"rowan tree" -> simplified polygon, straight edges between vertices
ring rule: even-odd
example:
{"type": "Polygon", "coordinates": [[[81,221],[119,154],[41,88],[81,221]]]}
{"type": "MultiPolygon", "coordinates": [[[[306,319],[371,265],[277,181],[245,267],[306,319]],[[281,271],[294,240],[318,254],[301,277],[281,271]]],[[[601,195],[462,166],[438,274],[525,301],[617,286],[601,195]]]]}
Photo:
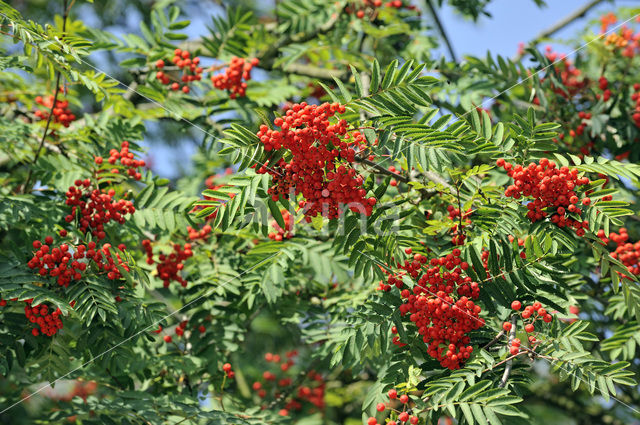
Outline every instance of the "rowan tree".
{"type": "MultiPolygon", "coordinates": [[[[618,8],[584,24],[576,40],[554,50],[545,44],[562,26],[581,18],[600,1],[593,1],[522,47],[516,56],[457,57],[438,16],[444,1],[280,0],[269,6],[239,2],[197,3],[198,13],[212,16],[208,29],[197,35],[190,27],[191,2],[90,2],[57,0],[44,6],[38,2],[0,3],[0,195],[0,417],[4,423],[151,424],[567,424],[631,424],[640,421],[636,345],[640,343],[640,229],[637,218],[640,146],[640,20],[635,9],[618,8]],[[185,166],[179,176],[168,180],[153,164],[158,142],[194,144],[195,155],[174,159],[185,166]],[[140,17],[137,28],[112,31],[125,12],[140,17]]],[[[446,3],[471,20],[486,15],[490,0],[451,0],[446,3]]]]}

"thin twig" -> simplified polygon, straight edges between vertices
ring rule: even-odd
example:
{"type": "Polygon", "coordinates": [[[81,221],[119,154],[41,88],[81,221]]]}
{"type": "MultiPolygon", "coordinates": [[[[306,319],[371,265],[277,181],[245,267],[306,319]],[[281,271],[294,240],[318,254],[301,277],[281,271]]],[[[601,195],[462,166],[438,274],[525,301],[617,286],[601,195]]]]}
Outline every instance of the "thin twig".
{"type": "MultiPolygon", "coordinates": [[[[504,373],[498,386],[499,388],[503,388],[506,384],[511,372],[513,364],[513,358],[512,360],[507,361],[504,373]]],[[[510,346],[515,338],[516,334],[516,325],[518,316],[514,314],[511,319],[511,328],[509,336],[508,346],[510,346]]]]}
{"type": "MultiPolygon", "coordinates": [[[[56,71],[56,85],[52,104],[42,137],[29,168],[27,177],[21,191],[24,195],[28,187],[32,176],[34,166],[38,159],[45,142],[53,116],[53,111],[56,107],[57,100],[60,90],[61,71],[56,71]]],[[[63,0],[63,12],[62,35],[64,38],[66,31],[66,24],[70,9],[67,5],[67,0],[63,0]]]]}
{"type": "MultiPolygon", "coordinates": [[[[576,20],[585,16],[590,10],[604,1],[605,0],[591,0],[576,10],[546,29],[540,32],[533,40],[529,42],[530,47],[538,44],[543,40],[550,37],[576,20]]],[[[517,62],[522,56],[522,54],[518,54],[512,59],[517,62]]]]}
{"type": "Polygon", "coordinates": [[[368,166],[375,170],[376,173],[390,176],[401,182],[405,183],[409,183],[411,180],[407,177],[403,175],[393,172],[378,164],[371,161],[366,158],[361,158],[356,156],[355,160],[368,166]]]}
{"type": "Polygon", "coordinates": [[[442,38],[444,41],[452,61],[457,63],[457,59],[451,42],[447,35],[443,25],[433,5],[431,0],[425,0],[426,5],[428,8],[440,33],[442,38]]]}
{"type": "Polygon", "coordinates": [[[504,330],[501,330],[494,338],[493,340],[492,340],[484,346],[483,345],[482,349],[486,349],[485,350],[496,344],[505,334],[504,330]]]}
{"type": "Polygon", "coordinates": [[[511,361],[517,357],[521,355],[528,354],[524,351],[523,351],[513,355],[512,355],[501,361],[486,369],[482,372],[483,374],[496,368],[502,365],[511,361]]]}

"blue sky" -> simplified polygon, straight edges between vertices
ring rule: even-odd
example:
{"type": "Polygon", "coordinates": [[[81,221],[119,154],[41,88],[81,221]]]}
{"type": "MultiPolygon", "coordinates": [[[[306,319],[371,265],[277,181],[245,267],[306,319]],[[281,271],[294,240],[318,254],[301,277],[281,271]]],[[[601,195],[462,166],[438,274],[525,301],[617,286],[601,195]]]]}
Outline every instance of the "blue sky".
{"type": "MultiPolygon", "coordinates": [[[[462,19],[447,5],[440,14],[441,20],[458,56],[469,54],[476,56],[484,56],[488,50],[501,55],[512,56],[517,52],[518,42],[527,42],[535,38],[539,33],[588,2],[585,0],[547,0],[548,7],[538,9],[533,0],[494,0],[489,7],[492,18],[483,17],[476,23],[462,19]]],[[[566,27],[554,37],[559,38],[570,38],[581,29],[587,20],[595,18],[606,12],[615,10],[614,6],[606,2],[590,10],[587,16],[566,27]]]]}

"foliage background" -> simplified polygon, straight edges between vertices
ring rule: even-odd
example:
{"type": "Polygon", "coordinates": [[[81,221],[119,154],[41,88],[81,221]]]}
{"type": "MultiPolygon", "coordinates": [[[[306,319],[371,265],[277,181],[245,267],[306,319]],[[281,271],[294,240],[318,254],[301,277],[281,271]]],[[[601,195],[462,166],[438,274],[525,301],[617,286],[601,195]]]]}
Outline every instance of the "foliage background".
{"type": "MultiPolygon", "coordinates": [[[[62,36],[61,2],[22,1],[11,4],[23,17],[2,2],[2,30],[18,37],[4,37],[0,81],[3,97],[1,125],[2,179],[0,293],[4,299],[37,297],[62,307],[76,299],[63,331],[50,340],[30,337],[19,307],[2,310],[0,405],[9,407],[23,395],[59,377],[99,383],[89,397],[59,400],[47,390],[1,414],[4,423],[332,423],[362,424],[390,387],[411,388],[422,423],[446,423],[452,416],[457,423],[638,423],[638,406],[636,345],[640,297],[635,281],[625,279],[619,292],[615,262],[588,237],[583,240],[549,226],[531,226],[497,188],[509,181],[496,170],[470,168],[506,156],[526,161],[547,154],[548,136],[533,134],[534,126],[545,120],[571,126],[576,106],[559,103],[563,116],[531,107],[532,87],[542,91],[538,78],[501,95],[499,104],[484,104],[492,116],[465,112],[526,77],[525,67],[540,69],[540,61],[508,62],[520,41],[529,41],[543,26],[501,1],[434,1],[460,62],[453,63],[431,15],[389,12],[369,27],[346,13],[331,30],[299,43],[289,41],[272,57],[262,57],[246,98],[236,101],[204,84],[190,96],[168,94],[143,70],[178,44],[200,52],[207,67],[234,56],[259,56],[280,38],[317,30],[331,18],[332,6],[323,1],[286,0],[276,22],[272,4],[245,2],[74,2],[67,26],[69,50],[62,56],[56,44],[38,38],[43,34],[62,36]],[[482,248],[498,251],[489,268],[507,270],[508,289],[485,294],[488,326],[475,336],[476,348],[490,341],[509,314],[508,306],[513,296],[542,300],[572,320],[568,307],[580,305],[580,321],[553,323],[543,354],[552,359],[515,363],[506,389],[498,389],[507,348],[488,350],[459,372],[443,371],[412,343],[410,352],[391,345],[390,325],[400,326],[397,298],[374,290],[382,276],[377,264],[386,264],[405,247],[427,242],[435,255],[448,252],[446,205],[460,202],[440,181],[418,176],[410,193],[406,184],[392,189],[382,171],[366,169],[373,189],[403,213],[398,233],[385,228],[383,235],[360,234],[354,220],[305,229],[287,242],[272,242],[266,237],[282,204],[264,214],[246,201],[266,198],[267,177],[253,174],[237,151],[252,155],[256,140],[222,133],[232,122],[255,131],[261,122],[272,120],[286,101],[308,99],[318,76],[287,71],[286,65],[309,65],[344,76],[344,91],[329,77],[322,77],[343,103],[362,97],[356,79],[376,73],[375,56],[384,75],[412,58],[437,78],[424,84],[404,77],[389,83],[392,95],[375,106],[351,101],[354,108],[369,108],[370,118],[351,113],[350,121],[366,120],[381,130],[402,131],[398,124],[375,117],[376,113],[420,121],[422,133],[404,136],[419,143],[395,157],[398,168],[412,162],[427,176],[438,173],[450,184],[460,185],[464,205],[480,210],[492,201],[506,208],[478,214],[464,253],[475,264],[482,248]],[[97,274],[65,292],[36,284],[26,264],[32,252],[31,241],[59,230],[65,216],[64,191],[92,168],[93,155],[106,155],[124,139],[153,164],[140,183],[113,177],[118,196],[131,192],[138,211],[125,225],[109,227],[109,241],[127,244],[132,271],[119,285],[97,274]],[[234,173],[216,178],[216,183],[228,184],[239,200],[220,206],[213,236],[197,243],[183,273],[191,284],[185,289],[165,289],[144,260],[140,241],[156,234],[156,249],[170,249],[170,242],[186,242],[186,225],[202,226],[202,219],[188,213],[204,189],[206,178],[232,167],[234,173]],[[326,383],[324,412],[281,418],[277,402],[264,411],[249,385],[267,368],[263,353],[299,349],[301,360],[292,373],[322,370],[326,383]],[[61,71],[69,89],[67,97],[82,121],[60,131],[35,164],[31,162],[45,123],[20,119],[35,107],[34,96],[54,92],[55,71],[61,71]],[[159,320],[169,334],[185,319],[193,326],[206,325],[206,333],[191,332],[189,343],[166,344],[152,331],[159,320]],[[521,262],[508,236],[530,236],[526,257],[539,260],[521,262]],[[452,137],[455,128],[432,123],[448,112],[460,115],[466,126],[452,137]],[[498,35],[487,43],[476,41],[468,26],[498,35]],[[226,381],[220,367],[229,361],[238,375],[234,382],[226,381]],[[533,30],[530,34],[505,32],[507,20],[533,30]],[[97,72],[89,64],[139,91],[135,95],[97,72]],[[20,189],[32,167],[36,185],[24,195],[20,189]],[[244,215],[254,215],[266,225],[240,226],[244,215]],[[504,56],[505,67],[486,57],[486,51],[504,56]],[[441,111],[432,111],[429,104],[419,90],[427,91],[441,111]],[[440,194],[423,200],[417,195],[420,188],[440,194]],[[176,112],[208,133],[172,118],[176,112]],[[433,125],[444,142],[425,136],[433,125]],[[231,28],[228,39],[216,41],[214,35],[231,28]],[[481,16],[485,6],[503,21],[481,16]],[[26,37],[39,47],[23,51],[26,37]],[[466,402],[473,409],[472,420],[461,406],[466,402]],[[435,213],[430,222],[424,220],[424,209],[435,213]],[[508,136],[496,136],[503,121],[508,136]],[[403,95],[411,104],[392,104],[403,95]]],[[[577,158],[579,144],[559,147],[557,161],[580,165],[583,171],[608,175],[617,191],[615,199],[632,205],[615,205],[599,226],[615,231],[624,224],[635,241],[639,238],[635,219],[639,151],[631,124],[611,121],[624,140],[615,139],[615,149],[630,150],[629,160],[611,162],[614,151],[611,138],[590,152],[594,162],[577,158]]],[[[585,18],[562,30],[568,47],[591,41],[599,29],[598,12],[615,10],[614,2],[600,2],[585,18]]],[[[584,72],[597,81],[600,61],[609,54],[596,46],[584,51],[584,72]]],[[[637,70],[637,58],[628,65],[615,56],[610,78],[627,88],[634,82],[633,73],[621,74],[615,63],[637,70]]],[[[583,2],[550,3],[544,13],[548,25],[583,2]]],[[[621,20],[638,13],[630,8],[620,10],[621,20]]],[[[381,155],[399,150],[391,144],[377,151],[381,155]]],[[[525,10],[541,6],[531,0],[525,10]]],[[[55,386],[64,393],[65,381],[55,386]]]]}

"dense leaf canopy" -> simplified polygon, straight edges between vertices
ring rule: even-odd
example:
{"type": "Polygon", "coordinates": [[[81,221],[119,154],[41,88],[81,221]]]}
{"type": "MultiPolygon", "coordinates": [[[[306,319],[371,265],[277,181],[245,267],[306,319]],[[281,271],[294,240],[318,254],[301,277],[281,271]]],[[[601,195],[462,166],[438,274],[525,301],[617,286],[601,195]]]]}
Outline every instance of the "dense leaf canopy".
{"type": "Polygon", "coordinates": [[[522,48],[517,56],[457,57],[438,16],[445,4],[472,21],[488,15],[489,0],[371,0],[239,2],[34,0],[0,3],[0,422],[15,424],[402,424],[640,424],[637,346],[640,342],[640,229],[636,199],[640,185],[640,9],[620,8],[589,22],[559,53],[541,45],[561,27],[580,18],[600,1],[593,1],[522,48]],[[192,146],[192,157],[176,155],[177,177],[153,165],[159,145],[192,146]],[[189,19],[195,16],[209,25],[197,35],[189,19]]]}

